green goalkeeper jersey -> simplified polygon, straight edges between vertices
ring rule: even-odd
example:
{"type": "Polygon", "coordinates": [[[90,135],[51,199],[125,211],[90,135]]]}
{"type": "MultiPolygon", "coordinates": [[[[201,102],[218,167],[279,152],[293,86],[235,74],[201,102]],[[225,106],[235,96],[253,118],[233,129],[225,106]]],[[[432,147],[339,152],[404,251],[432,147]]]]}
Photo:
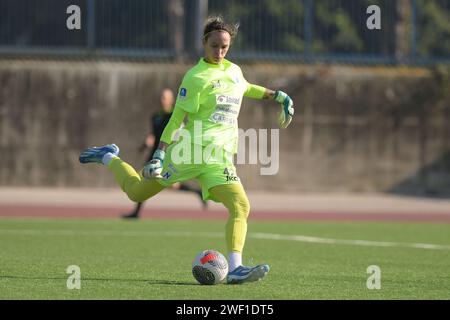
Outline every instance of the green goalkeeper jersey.
{"type": "Polygon", "coordinates": [[[255,98],[255,90],[257,96],[261,96],[264,88],[260,87],[256,90],[254,85],[250,85],[245,79],[239,66],[225,59],[219,64],[209,64],[202,58],[198,63],[186,73],[180,86],[175,107],[175,111],[181,109],[187,113],[188,119],[187,123],[184,129],[188,131],[190,135],[192,143],[204,146],[222,147],[226,151],[233,153],[237,153],[238,129],[238,117],[240,110],[242,101],[244,94],[255,98]]]}

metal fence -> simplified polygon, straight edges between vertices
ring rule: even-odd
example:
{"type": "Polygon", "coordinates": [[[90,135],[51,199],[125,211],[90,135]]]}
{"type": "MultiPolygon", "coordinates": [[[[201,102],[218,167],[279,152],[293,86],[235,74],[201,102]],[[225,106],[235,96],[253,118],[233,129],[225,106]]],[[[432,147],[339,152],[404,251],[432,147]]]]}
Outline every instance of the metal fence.
{"type": "Polygon", "coordinates": [[[201,54],[201,34],[204,20],[209,15],[221,14],[230,21],[239,22],[240,30],[229,56],[237,60],[269,60],[273,62],[313,62],[317,61],[347,63],[415,64],[450,63],[450,1],[444,0],[226,0],[0,0],[0,56],[29,55],[92,57],[106,57],[113,56],[125,58],[170,59],[194,58],[201,54]],[[68,29],[67,24],[73,13],[66,11],[73,4],[80,8],[80,29],[68,29]],[[369,29],[366,22],[374,14],[366,9],[375,4],[380,10],[380,29],[369,29]]]}

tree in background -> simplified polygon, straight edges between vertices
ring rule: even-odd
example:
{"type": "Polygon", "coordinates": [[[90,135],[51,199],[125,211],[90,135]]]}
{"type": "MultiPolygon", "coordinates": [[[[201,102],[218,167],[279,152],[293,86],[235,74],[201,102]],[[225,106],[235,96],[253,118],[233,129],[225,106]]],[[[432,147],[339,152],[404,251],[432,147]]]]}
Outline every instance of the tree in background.
{"type": "Polygon", "coordinates": [[[450,2],[447,0],[417,0],[418,23],[417,32],[418,41],[417,46],[417,51],[420,55],[427,56],[450,56],[450,2]]]}

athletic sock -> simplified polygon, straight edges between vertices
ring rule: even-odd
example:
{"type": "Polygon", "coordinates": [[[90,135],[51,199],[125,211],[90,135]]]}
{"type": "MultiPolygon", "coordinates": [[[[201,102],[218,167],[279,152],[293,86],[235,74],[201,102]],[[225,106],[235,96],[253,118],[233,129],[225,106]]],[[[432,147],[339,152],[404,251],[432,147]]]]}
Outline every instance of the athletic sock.
{"type": "Polygon", "coordinates": [[[117,156],[113,154],[108,152],[108,153],[105,154],[102,159],[102,163],[105,165],[108,165],[112,159],[117,158],[117,156]]]}
{"type": "Polygon", "coordinates": [[[231,252],[230,254],[229,252],[229,257],[228,261],[229,265],[229,272],[231,272],[238,267],[242,265],[242,254],[239,252],[231,252]]]}

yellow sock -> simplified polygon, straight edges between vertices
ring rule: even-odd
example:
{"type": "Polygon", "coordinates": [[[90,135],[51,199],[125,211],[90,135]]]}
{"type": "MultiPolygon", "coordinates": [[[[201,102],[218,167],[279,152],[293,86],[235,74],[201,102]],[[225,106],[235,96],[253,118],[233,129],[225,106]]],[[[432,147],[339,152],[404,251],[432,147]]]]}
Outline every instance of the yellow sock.
{"type": "Polygon", "coordinates": [[[247,220],[250,209],[250,205],[246,193],[241,184],[227,184],[213,187],[209,190],[211,195],[222,203],[229,210],[229,218],[226,225],[226,238],[228,253],[237,252],[242,253],[245,242],[247,230],[247,220]]]}

